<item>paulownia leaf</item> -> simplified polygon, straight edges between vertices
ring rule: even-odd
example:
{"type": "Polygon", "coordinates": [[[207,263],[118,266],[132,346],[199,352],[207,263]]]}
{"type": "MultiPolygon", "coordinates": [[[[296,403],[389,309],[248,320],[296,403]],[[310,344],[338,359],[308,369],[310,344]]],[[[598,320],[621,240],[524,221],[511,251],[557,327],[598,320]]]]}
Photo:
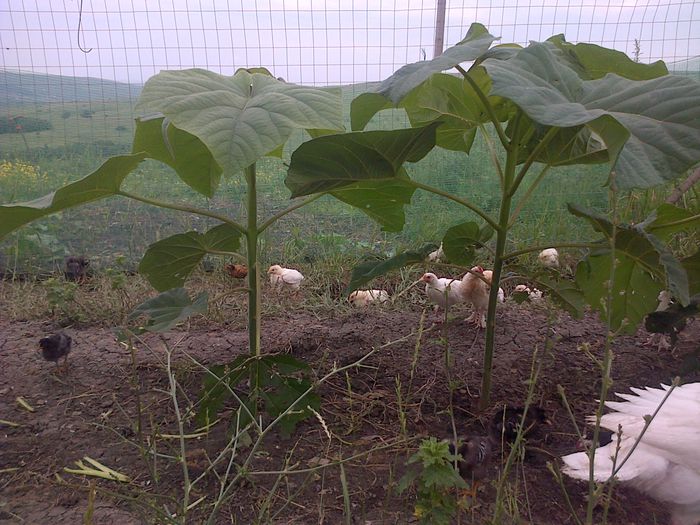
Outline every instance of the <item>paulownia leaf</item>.
{"type": "Polygon", "coordinates": [[[164,71],[147,80],[136,107],[137,111],[163,113],[178,128],[198,137],[212,153],[218,164],[233,172],[240,171],[285,143],[295,129],[343,129],[340,95],[338,91],[309,88],[280,81],[268,75],[239,70],[231,77],[200,69],[190,69],[178,71],[164,71]]]}
{"type": "Polygon", "coordinates": [[[595,212],[569,204],[569,211],[574,215],[585,218],[596,230],[605,236],[600,249],[593,252],[577,266],[576,282],[590,305],[606,316],[608,291],[611,286],[611,307],[612,329],[618,329],[624,325],[627,331],[633,331],[646,314],[655,309],[658,293],[668,282],[668,288],[674,297],[684,304],[688,301],[688,280],[686,272],[679,261],[670,253],[660,240],[639,227],[619,225],[615,228],[607,218],[595,212]],[[615,234],[615,276],[614,283],[609,283],[613,257],[610,245],[614,229],[615,234]]]}
{"type": "MultiPolygon", "coordinates": [[[[258,396],[264,403],[265,411],[270,418],[277,418],[295,403],[294,408],[278,422],[279,428],[284,435],[291,435],[297,423],[310,416],[313,412],[306,407],[310,407],[318,411],[320,404],[320,397],[313,391],[306,393],[312,385],[309,376],[309,367],[303,362],[287,355],[270,355],[259,358],[252,356],[240,356],[227,365],[213,367],[204,378],[204,390],[201,397],[200,408],[197,419],[200,424],[205,424],[212,420],[223,407],[225,402],[232,397],[230,390],[237,389],[240,398],[252,413],[256,413],[258,396]],[[256,377],[258,390],[248,394],[242,393],[240,383],[250,377],[256,377]]],[[[232,421],[232,425],[241,427],[251,422],[247,411],[242,410],[238,421],[232,421]]]]}
{"type": "Polygon", "coordinates": [[[566,280],[557,281],[545,276],[538,275],[533,279],[537,285],[553,302],[566,311],[574,318],[579,318],[583,315],[585,304],[583,292],[576,284],[566,280]]]}
{"type": "Polygon", "coordinates": [[[104,162],[98,169],[86,177],[49,194],[34,200],[25,202],[0,205],[0,239],[7,235],[16,229],[36,219],[76,206],[112,196],[118,193],[124,180],[146,157],[143,153],[131,155],[124,155],[113,157],[104,162]]]}
{"type": "Polygon", "coordinates": [[[557,35],[548,39],[548,41],[564,52],[570,54],[586,73],[582,78],[591,79],[603,78],[608,73],[613,73],[632,80],[646,80],[663,76],[668,74],[668,70],[664,62],[660,60],[650,64],[635,62],[623,52],[588,43],[571,44],[565,40],[563,35],[557,35]]]}
{"type": "Polygon", "coordinates": [[[353,269],[350,281],[345,291],[345,295],[348,295],[373,279],[377,277],[409,265],[423,262],[429,253],[439,248],[434,244],[426,244],[419,249],[400,253],[388,259],[368,261],[360,264],[353,269]]]}
{"type": "Polygon", "coordinates": [[[683,231],[696,231],[700,226],[700,214],[694,214],[688,210],[664,203],[654,210],[640,226],[660,239],[666,241],[674,234],[683,231]]]}
{"type": "Polygon", "coordinates": [[[476,222],[471,221],[459,224],[448,229],[442,240],[443,250],[448,260],[452,263],[464,266],[470,266],[476,255],[475,251],[484,246],[493,234],[493,229],[487,225],[482,229],[476,222]]]}
{"type": "Polygon", "coordinates": [[[474,23],[469,29],[465,38],[454,46],[444,51],[440,56],[428,61],[421,61],[403,66],[379,85],[374,93],[364,94],[354,100],[351,106],[351,121],[353,130],[362,129],[369,121],[376,112],[399,104],[404,97],[413,89],[429,78],[433,74],[450,69],[459,64],[476,59],[489,48],[495,39],[482,24],[474,23]]]}
{"type": "Polygon", "coordinates": [[[187,278],[206,254],[212,251],[221,252],[234,252],[239,248],[241,233],[227,224],[221,224],[211,229],[204,234],[194,231],[174,235],[151,244],[143,257],[139,266],[139,272],[144,274],[153,287],[160,291],[182,286],[187,278]]]}
{"type": "Polygon", "coordinates": [[[677,177],[700,160],[700,83],[685,77],[669,75],[649,80],[634,81],[610,73],[598,80],[582,80],[575,71],[557,59],[546,43],[532,45],[509,60],[489,60],[483,63],[493,81],[492,94],[508,98],[518,105],[532,119],[540,124],[565,128],[585,125],[600,136],[607,146],[616,171],[615,183],[621,188],[650,187],[677,177]]]}
{"type": "Polygon", "coordinates": [[[355,182],[391,179],[403,174],[402,165],[406,161],[415,162],[424,157],[435,145],[435,133],[439,122],[424,127],[386,131],[369,131],[323,136],[303,143],[292,155],[285,183],[292,193],[292,198],[324,191],[337,190],[355,182]]]}
{"type": "Polygon", "coordinates": [[[170,329],[178,323],[195,314],[206,314],[208,306],[208,294],[204,291],[192,301],[184,288],[177,288],[164,292],[153,298],[148,300],[136,307],[128,318],[132,320],[142,315],[147,315],[150,319],[144,328],[149,331],[156,332],[162,332],[170,329]]]}
{"type": "Polygon", "coordinates": [[[416,188],[405,178],[397,177],[391,180],[369,181],[357,182],[331,192],[333,196],[345,203],[357,208],[382,225],[382,230],[398,232],[402,230],[405,222],[404,206],[409,204],[416,188]]]}
{"type": "Polygon", "coordinates": [[[136,120],[136,130],[132,149],[134,153],[145,152],[148,157],[163,162],[172,167],[183,181],[196,191],[211,198],[218,187],[222,171],[205,145],[195,136],[179,129],[170,123],[162,116],[140,118],[136,120]]]}

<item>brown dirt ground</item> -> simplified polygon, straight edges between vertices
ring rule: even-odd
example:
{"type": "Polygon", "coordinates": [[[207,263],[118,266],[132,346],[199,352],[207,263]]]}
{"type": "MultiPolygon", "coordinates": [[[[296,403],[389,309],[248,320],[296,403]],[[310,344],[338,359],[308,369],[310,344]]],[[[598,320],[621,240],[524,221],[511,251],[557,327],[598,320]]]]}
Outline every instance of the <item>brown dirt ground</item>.
{"type": "MultiPolygon", "coordinates": [[[[100,480],[93,514],[95,524],[163,523],[146,510],[159,493],[177,497],[182,486],[181,467],[166,459],[158,460],[159,483],[150,482],[145,462],[133,444],[137,387],[146,405],[146,431],[174,432],[176,428],[162,364],[164,354],[156,337],[150,337],[153,350],[139,349],[134,376],[129,353],[117,344],[110,329],[98,327],[68,328],[76,342],[66,374],[54,375],[53,364],[43,361],[37,351],[37,339],[57,328],[49,323],[0,320],[0,419],[12,421],[20,426],[0,425],[0,523],[81,524],[88,505],[88,481],[62,470],[87,455],[133,478],[131,486],[100,480]],[[15,400],[19,395],[37,410],[33,414],[18,407],[15,400]]],[[[417,441],[380,448],[400,436],[397,377],[401,383],[409,439],[431,435],[444,438],[451,434],[443,348],[437,329],[423,335],[414,378],[410,379],[416,336],[382,349],[346,376],[335,377],[321,387],[322,416],[334,436],[330,443],[317,419],[302,423],[293,437],[271,436],[255,459],[253,470],[282,470],[287,450],[290,468],[303,469],[323,458],[345,457],[376,449],[345,464],[353,517],[357,524],[404,523],[411,521],[413,495],[397,495],[393,485],[406,470],[405,459],[416,450],[417,441]]],[[[602,355],[604,327],[591,315],[576,321],[563,314],[549,321],[545,309],[508,303],[499,310],[492,404],[488,412],[477,411],[484,334],[464,325],[462,314],[446,328],[454,360],[452,375],[460,383],[456,395],[456,420],[459,433],[480,432],[499,404],[523,404],[534,350],[539,348],[543,366],[536,388],[535,403],[545,409],[553,425],[539,430],[531,440],[539,450],[530,452],[512,477],[521,517],[513,523],[573,524],[560,490],[545,463],[575,449],[576,436],[556,389],[562,384],[580,426],[594,408],[600,385],[598,369],[578,346],[587,342],[593,355],[602,355]],[[544,352],[546,338],[558,341],[550,351],[544,352]]],[[[285,352],[307,361],[320,377],[332,368],[358,360],[373,347],[402,337],[417,329],[422,310],[373,307],[327,315],[290,308],[287,314],[263,321],[263,348],[271,352],[285,352]]],[[[222,514],[219,523],[251,523],[264,499],[272,493],[270,523],[343,523],[343,499],[338,466],[317,473],[291,475],[275,486],[275,476],[251,475],[222,514]]],[[[700,379],[700,374],[687,365],[698,347],[698,321],[689,326],[689,335],[673,353],[642,345],[648,334],[619,337],[614,344],[614,390],[623,391],[630,386],[657,385],[681,374],[685,381],[700,379]]],[[[246,350],[246,331],[202,322],[166,335],[205,364],[225,363],[246,350]]],[[[610,510],[609,524],[644,525],[669,523],[662,507],[632,490],[620,488],[610,510]]],[[[218,424],[207,437],[188,440],[195,473],[198,455],[213,454],[226,438],[226,425],[218,424]]],[[[484,523],[494,508],[495,486],[487,482],[473,508],[461,516],[461,523],[484,523]]],[[[178,352],[177,374],[186,391],[195,398],[201,381],[195,367],[178,352]]],[[[566,480],[573,506],[583,515],[585,484],[566,480]]],[[[212,495],[219,485],[209,478],[194,496],[212,495]]],[[[158,443],[160,452],[175,454],[175,441],[163,439],[158,443]]],[[[201,515],[187,522],[201,523],[201,515]]]]}

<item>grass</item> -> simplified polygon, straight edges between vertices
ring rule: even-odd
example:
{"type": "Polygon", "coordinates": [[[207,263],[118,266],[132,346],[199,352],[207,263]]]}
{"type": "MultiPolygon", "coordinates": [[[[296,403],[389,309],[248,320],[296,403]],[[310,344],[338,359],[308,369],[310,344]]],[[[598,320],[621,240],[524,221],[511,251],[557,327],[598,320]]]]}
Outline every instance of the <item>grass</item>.
{"type": "MultiPolygon", "coordinates": [[[[89,174],[111,155],[129,152],[133,129],[133,102],[78,102],[9,107],[9,115],[37,116],[49,120],[54,128],[46,131],[3,135],[0,150],[0,204],[34,199],[89,174]]],[[[33,274],[60,266],[66,254],[86,254],[95,266],[107,268],[122,256],[133,269],[149,244],[156,240],[191,229],[203,230],[213,225],[209,221],[117,198],[102,201],[32,223],[0,243],[0,267],[33,274]]],[[[283,218],[267,233],[263,260],[283,259],[292,263],[315,261],[349,254],[389,256],[399,250],[429,242],[438,242],[448,227],[477,217],[458,205],[418,190],[406,212],[406,225],[401,233],[387,233],[358,210],[327,196],[283,218]]],[[[567,214],[566,202],[574,202],[598,210],[607,210],[606,165],[569,167],[550,171],[520,214],[511,236],[513,250],[549,241],[577,241],[591,236],[589,227],[567,214]]],[[[412,177],[468,199],[495,215],[500,191],[484,141],[477,139],[467,160],[459,153],[436,149],[420,162],[406,167],[412,177]]],[[[149,160],[125,181],[128,191],[175,202],[187,202],[238,217],[244,214],[245,186],[242,176],[225,176],[217,195],[210,201],[186,186],[165,165],[149,160]]],[[[283,183],[286,168],[280,159],[266,158],[258,163],[259,211],[265,217],[285,208],[290,195],[283,183]]],[[[624,213],[626,219],[638,221],[669,192],[667,188],[630,193],[624,213]]],[[[369,128],[384,129],[407,126],[405,116],[397,110],[381,112],[370,123],[369,128]]],[[[364,86],[352,86],[342,91],[346,108],[364,86]]],[[[285,158],[303,139],[301,132],[290,139],[285,158]]]]}

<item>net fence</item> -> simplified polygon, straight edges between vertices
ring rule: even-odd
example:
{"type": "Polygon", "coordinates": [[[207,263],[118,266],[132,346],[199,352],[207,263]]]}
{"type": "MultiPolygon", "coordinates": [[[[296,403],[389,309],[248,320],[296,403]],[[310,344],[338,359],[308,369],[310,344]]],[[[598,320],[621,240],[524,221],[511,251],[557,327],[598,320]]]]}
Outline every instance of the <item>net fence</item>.
{"type": "MultiPolygon", "coordinates": [[[[591,42],[622,51],[640,62],[665,61],[671,72],[700,78],[700,9],[693,0],[583,0],[444,1],[444,32],[439,31],[440,0],[385,0],[198,0],[0,0],[0,203],[29,200],[89,174],[108,156],[129,151],[134,128],[134,104],[146,79],[162,70],[200,67],[231,76],[238,68],[263,66],[286,81],[313,86],[342,86],[346,111],[352,99],[405,64],[432,57],[441,43],[446,48],[461,40],[472,22],[481,22],[502,41],[523,44],[563,33],[569,42],[591,42]]],[[[0,268],[47,269],[68,254],[87,254],[99,264],[111,264],[119,258],[134,264],[150,242],[173,233],[207,227],[207,222],[197,217],[161,211],[123,199],[110,199],[31,224],[0,244],[0,268]]],[[[326,198],[289,216],[271,231],[266,250],[271,257],[308,259],[365,250],[389,252],[397,246],[438,240],[447,228],[470,217],[462,208],[426,194],[417,193],[407,213],[406,227],[401,234],[386,233],[359,212],[326,198]]],[[[513,236],[520,244],[547,239],[575,239],[578,233],[566,218],[565,203],[572,200],[602,210],[607,204],[606,167],[561,169],[538,188],[538,196],[525,210],[513,236]]],[[[489,212],[498,208],[498,186],[485,146],[478,141],[469,157],[446,151],[435,151],[410,169],[412,176],[474,201],[489,212]]],[[[128,182],[130,189],[180,202],[186,201],[235,215],[243,214],[244,183],[239,176],[227,178],[214,199],[206,199],[190,191],[163,165],[147,162],[128,182]]],[[[259,166],[260,212],[266,216],[286,206],[289,195],[283,184],[284,163],[266,158],[259,166]]],[[[393,128],[407,125],[401,111],[382,112],[370,125],[376,128],[393,128]]]]}

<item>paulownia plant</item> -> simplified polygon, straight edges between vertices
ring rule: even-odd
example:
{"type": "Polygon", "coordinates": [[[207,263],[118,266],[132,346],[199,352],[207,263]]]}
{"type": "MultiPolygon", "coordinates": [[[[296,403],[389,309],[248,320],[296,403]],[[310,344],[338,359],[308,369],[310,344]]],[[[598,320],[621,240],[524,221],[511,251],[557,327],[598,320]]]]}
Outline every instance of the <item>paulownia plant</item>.
{"type": "MultiPolygon", "coordinates": [[[[327,193],[362,210],[390,230],[400,230],[403,225],[402,205],[410,201],[410,190],[399,180],[343,180],[344,151],[336,151],[336,174],[342,182],[337,188],[322,187],[306,192],[307,198],[294,201],[289,207],[269,217],[259,218],[256,184],[256,161],[265,156],[281,156],[286,143],[294,131],[305,130],[314,137],[343,130],[340,90],[310,88],[278,81],[265,69],[238,70],[231,78],[201,69],[162,72],[147,81],[136,105],[139,116],[131,154],[112,157],[91,174],[37,200],[0,206],[0,239],[29,222],[66,209],[113,196],[125,197],[155,206],[185,212],[212,219],[220,223],[205,232],[192,231],[171,236],[149,246],[138,268],[161,295],[142,304],[133,314],[151,317],[144,329],[155,331],[167,330],[191,314],[206,312],[207,297],[201,294],[193,302],[183,287],[189,275],[207,254],[240,258],[239,250],[243,244],[248,270],[247,281],[249,354],[211,371],[216,381],[206,381],[201,417],[208,418],[234,389],[248,378],[251,390],[241,406],[240,426],[254,417],[260,403],[273,419],[284,412],[309,388],[308,366],[292,357],[264,355],[260,345],[260,266],[258,260],[259,238],[276,220],[327,193]],[[247,188],[247,214],[243,220],[193,206],[167,202],[128,192],[122,187],[125,180],[145,159],[152,159],[168,164],[185,184],[206,197],[214,197],[223,176],[244,177],[247,188]]],[[[367,160],[383,169],[386,162],[395,171],[405,162],[420,160],[435,144],[435,123],[423,127],[361,137],[378,143],[383,153],[367,160]]],[[[290,431],[300,414],[310,413],[304,409],[291,415],[280,427],[290,431]]],[[[311,395],[298,406],[318,405],[318,399],[311,395]]]]}
{"type": "MultiPolygon", "coordinates": [[[[683,305],[689,298],[688,271],[655,233],[653,219],[639,225],[624,225],[572,203],[569,211],[590,223],[604,238],[590,243],[549,244],[511,252],[506,251],[509,231],[545,176],[560,166],[607,163],[611,170],[610,186],[618,190],[653,187],[679,177],[700,160],[700,83],[686,77],[670,75],[662,61],[647,65],[634,62],[621,52],[585,43],[572,45],[560,35],[524,48],[514,44],[492,46],[496,39],[481,24],[473,24],[464,39],[435,59],[403,66],[374,90],[354,98],[351,108],[352,133],[320,137],[302,144],[292,156],[286,182],[294,198],[339,189],[359,181],[372,181],[379,188],[400,188],[408,198],[416,189],[432,192],[470,209],[479,219],[456,225],[444,233],[443,248],[449,260],[468,268],[494,233],[493,282],[500,283],[505,260],[550,246],[586,248],[590,250],[578,268],[575,283],[556,280],[550,276],[528,276],[573,314],[580,313],[584,299],[595,308],[604,311],[612,256],[618,261],[612,329],[635,329],[645,312],[653,311],[658,292],[666,286],[683,305]],[[468,155],[478,131],[487,143],[502,193],[497,213],[492,215],[463,197],[411,179],[402,167],[382,160],[396,149],[405,129],[389,132],[361,131],[378,111],[396,107],[406,111],[412,130],[427,130],[437,125],[435,145],[468,155]],[[459,75],[441,73],[455,67],[459,75]],[[537,169],[535,178],[526,176],[537,169]],[[460,64],[471,62],[467,70],[460,64]]],[[[366,262],[354,269],[348,293],[375,277],[405,265],[421,262],[432,246],[381,261],[366,262]]],[[[485,340],[485,354],[481,401],[483,408],[489,403],[498,284],[491,289],[485,340]]],[[[699,217],[672,217],[683,211],[676,208],[656,224],[657,230],[697,227],[699,217]]],[[[379,194],[376,201],[388,203],[392,198],[379,194]]]]}

